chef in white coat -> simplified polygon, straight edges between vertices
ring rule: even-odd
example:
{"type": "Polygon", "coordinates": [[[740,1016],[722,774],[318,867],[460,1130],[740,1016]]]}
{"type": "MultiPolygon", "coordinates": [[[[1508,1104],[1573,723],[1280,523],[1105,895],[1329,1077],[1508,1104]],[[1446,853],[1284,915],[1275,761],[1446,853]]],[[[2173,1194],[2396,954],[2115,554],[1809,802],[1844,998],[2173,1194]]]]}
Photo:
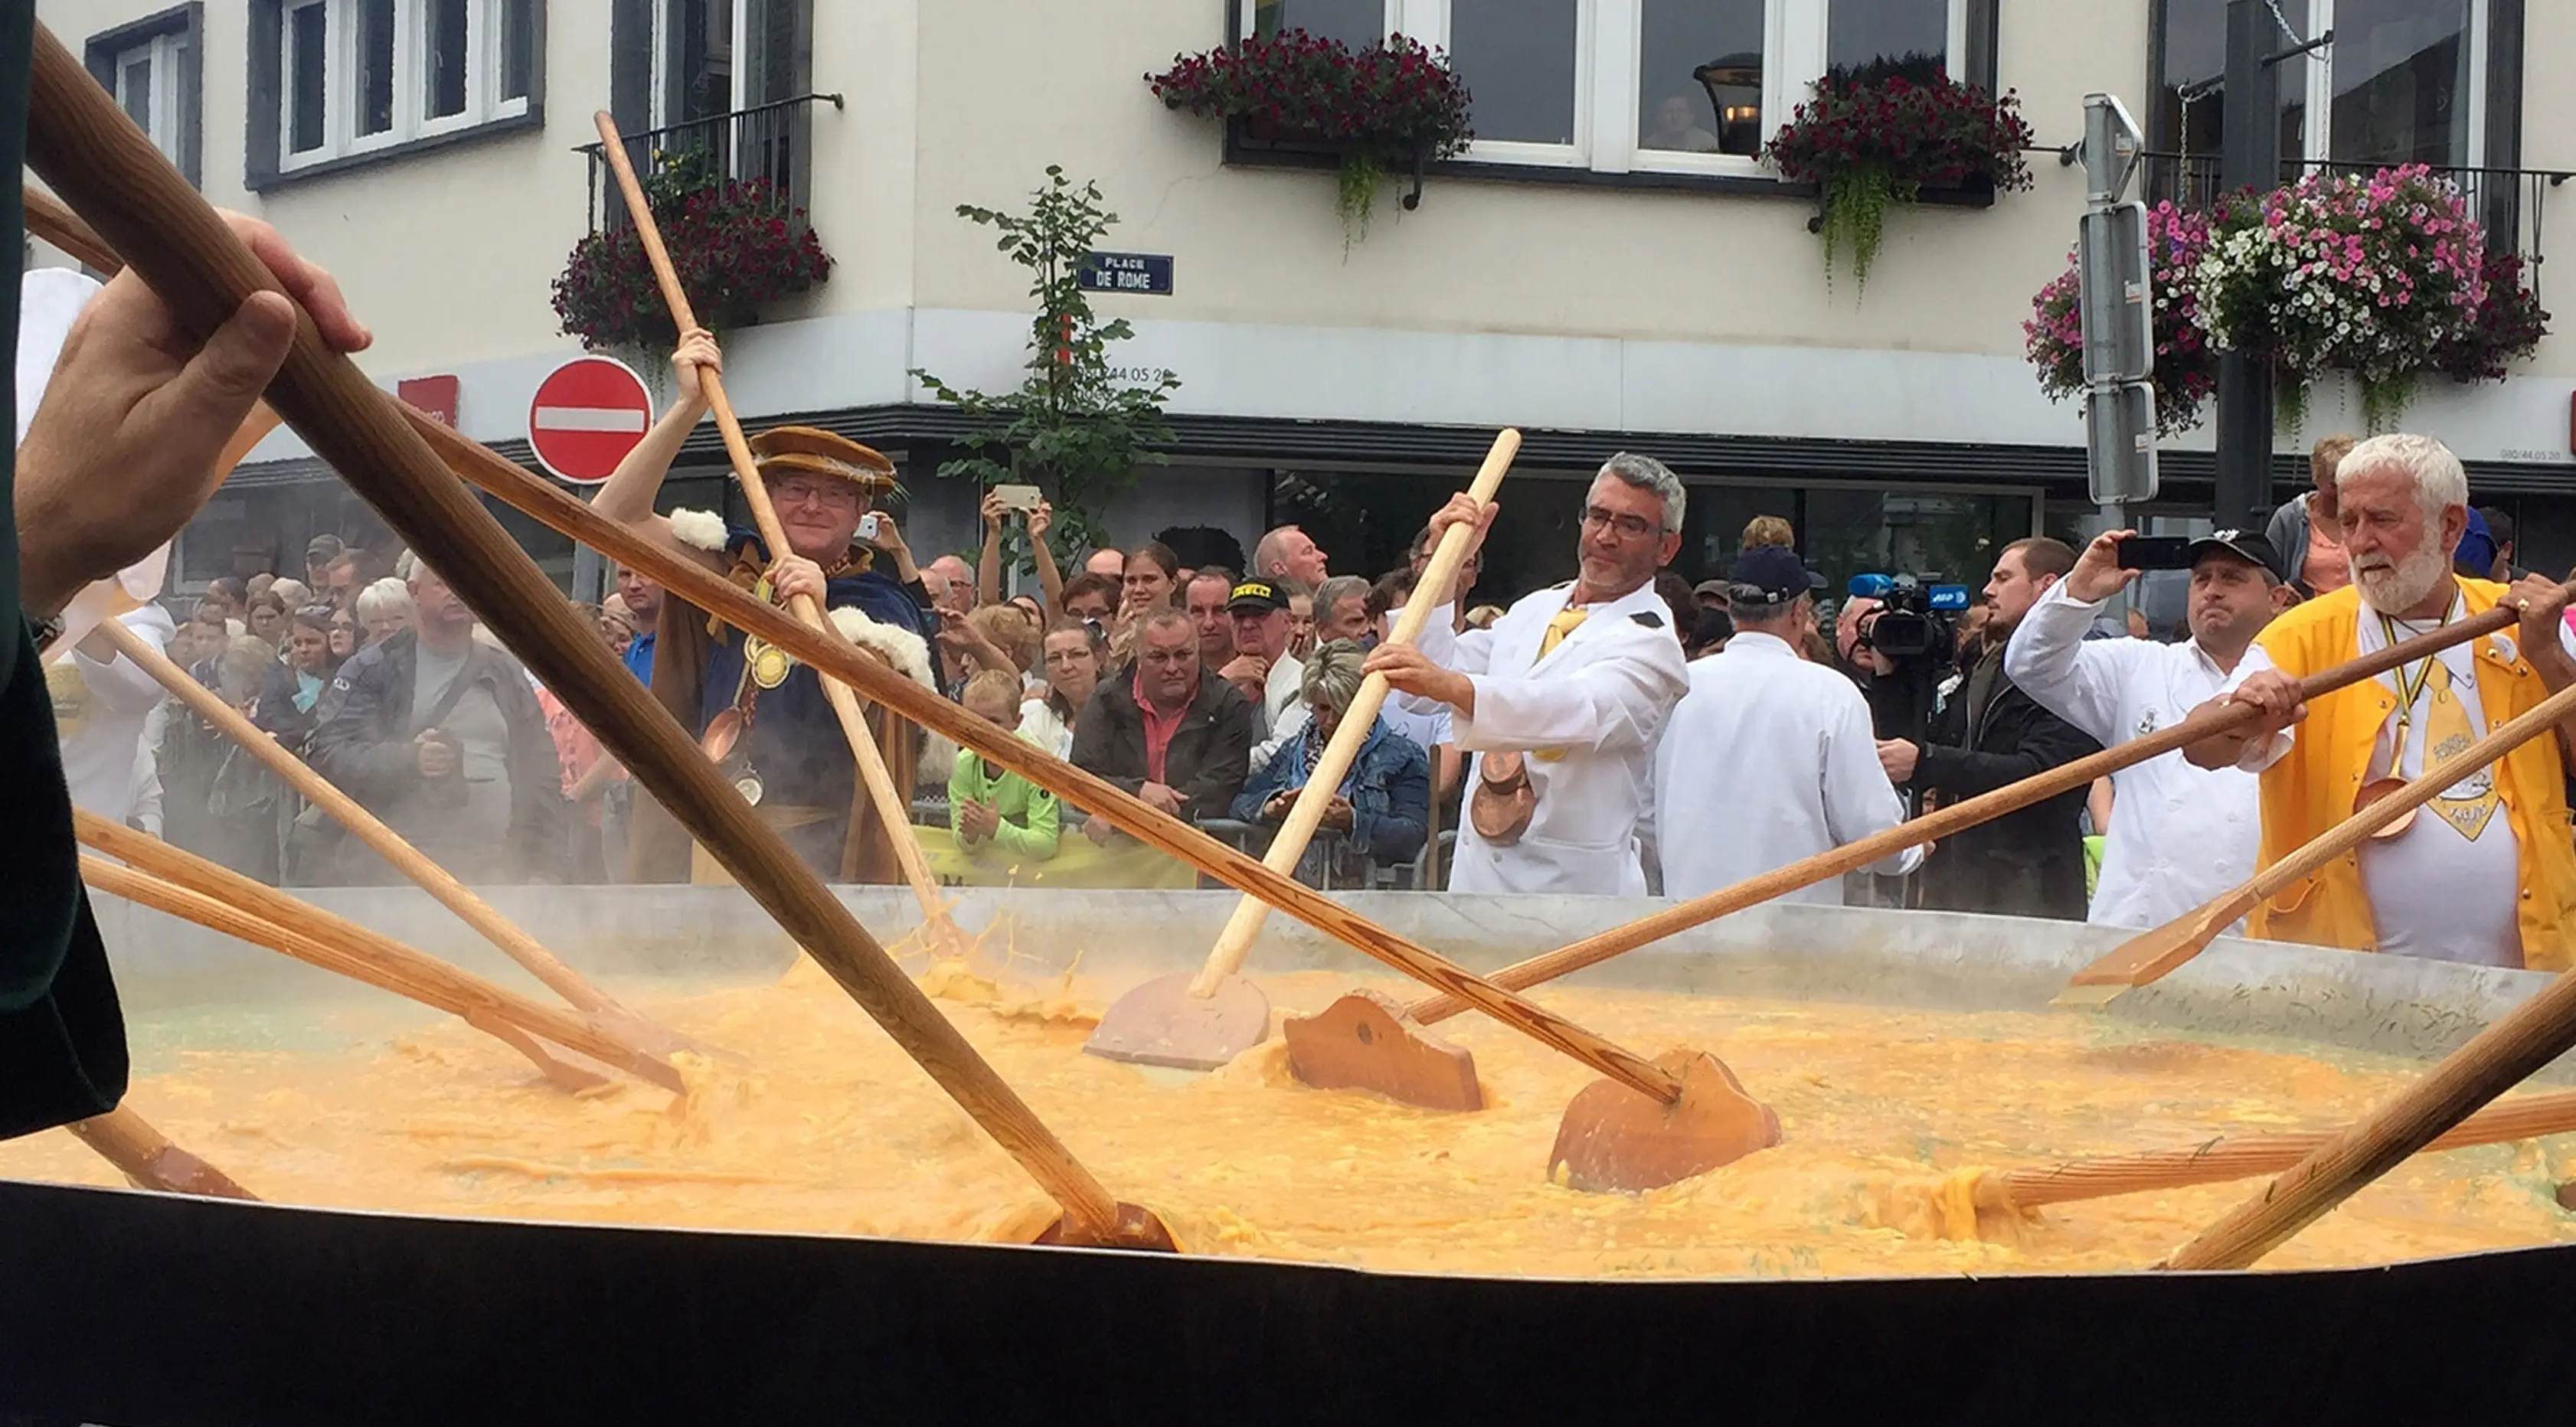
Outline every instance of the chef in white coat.
{"type": "MultiPolygon", "coordinates": [[[[1678,477],[1653,459],[1621,452],[1602,467],[1586,494],[1578,546],[1580,578],[1523,597],[1489,628],[1458,634],[1449,608],[1431,615],[1416,646],[1381,646],[1367,660],[1417,712],[1446,705],[1457,745],[1474,755],[1450,886],[1458,891],[1642,896],[1647,889],[1639,854],[1639,823],[1650,796],[1654,749],[1664,722],[1689,685],[1686,662],[1652,579],[1678,550],[1686,497],[1678,477]]],[[[1495,508],[1461,493],[1432,520],[1435,541],[1451,524],[1468,523],[1480,545],[1495,508]]],[[[1417,590],[1415,598],[1451,601],[1455,591],[1417,590]]]]}
{"type": "MultiPolygon", "coordinates": [[[[1724,583],[1735,633],[1722,652],[1689,665],[1690,688],[1664,731],[1655,760],[1655,806],[1665,892],[1676,899],[1698,897],[1892,828],[1905,820],[1907,809],[1880,763],[1869,709],[1857,686],[1837,669],[1807,661],[1798,649],[1817,633],[1809,571],[1793,550],[1771,546],[1751,548],[1735,561],[1724,583]]],[[[1834,876],[1776,900],[1840,905],[1842,880],[1834,876]]],[[[1913,871],[1922,858],[1919,847],[1895,854],[1868,869],[1891,877],[1913,871]]]]}

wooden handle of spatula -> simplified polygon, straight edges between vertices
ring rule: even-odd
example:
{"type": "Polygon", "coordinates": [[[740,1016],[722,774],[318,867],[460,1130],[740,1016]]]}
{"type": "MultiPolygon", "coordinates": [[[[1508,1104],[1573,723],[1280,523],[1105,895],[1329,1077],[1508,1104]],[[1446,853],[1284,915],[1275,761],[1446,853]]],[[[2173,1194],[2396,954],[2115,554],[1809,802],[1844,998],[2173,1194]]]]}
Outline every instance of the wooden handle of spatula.
{"type": "MultiPolygon", "coordinates": [[[[270,392],[271,401],[322,459],[368,499],[395,532],[438,573],[700,843],[1066,1211],[1069,1220],[1106,1240],[1120,1233],[1120,1208],[774,832],[763,825],[696,746],[613,657],[497,522],[450,474],[394,402],[345,357],[329,351],[308,315],[299,313],[298,335],[270,392]]],[[[29,164],[116,248],[192,334],[220,329],[255,291],[277,291],[276,281],[47,28],[34,35],[27,150],[29,164]]]]}
{"type": "Polygon", "coordinates": [[[201,1158],[177,1146],[130,1108],[122,1107],[67,1126],[70,1132],[108,1161],[138,1187],[155,1191],[254,1201],[258,1198],[201,1158]]]}
{"type": "Polygon", "coordinates": [[[310,802],[318,806],[401,873],[564,999],[583,1010],[610,1013],[622,1022],[640,1025],[642,1021],[553,955],[473,891],[210,690],[136,633],[111,620],[100,627],[124,658],[132,661],[175,697],[310,802]]]}
{"type": "MultiPolygon", "coordinates": [[[[1975,1196],[1980,1207],[2033,1209],[2047,1205],[2222,1182],[2286,1169],[2335,1139],[2332,1131],[2226,1135],[2196,1146],[2025,1167],[1988,1175],[1979,1180],[1975,1196]]],[[[2576,1132],[2576,1089],[2521,1096],[2488,1106],[2422,1147],[2421,1154],[2576,1132]]]]}
{"type": "MultiPolygon", "coordinates": [[[[1263,865],[1283,876],[1291,876],[1329,805],[1368,738],[1391,688],[1383,674],[1371,673],[1361,685],[1267,850],[1263,865]]],[[[1446,530],[1386,642],[1390,645],[1411,645],[1435,609],[1448,607],[1442,597],[1464,563],[1477,532],[1460,523],[1446,530]]],[[[1221,979],[1238,972],[1267,918],[1269,906],[1256,896],[1241,897],[1190,992],[1201,999],[1213,995],[1221,979]]],[[[1479,503],[1490,502],[1519,448],[1522,436],[1509,427],[1497,435],[1467,491],[1479,503]]]]}
{"type": "Polygon", "coordinates": [[[82,879],[100,890],[476,1022],[487,1018],[511,1025],[676,1092],[686,1089],[671,1066],[628,1045],[588,1020],[520,995],[221,866],[84,810],[75,809],[75,830],[80,843],[118,861],[83,856],[82,879]]]}
{"type": "MultiPolygon", "coordinates": [[[[850,689],[835,680],[821,679],[824,692],[851,749],[857,770],[927,923],[945,921],[946,906],[911,827],[910,814],[850,689]]],[[[614,174],[642,246],[678,330],[685,332],[697,326],[691,303],[671,261],[616,124],[609,111],[601,110],[594,117],[604,156],[614,174]]],[[[774,559],[791,551],[781,524],[718,372],[700,371],[701,387],[759,534],[774,559]]],[[[812,598],[801,594],[790,601],[792,612],[810,628],[824,628],[824,612],[812,598]]]]}
{"type": "MultiPolygon", "coordinates": [[[[2576,1043],[2576,977],[2562,974],[2434,1067],[2414,1085],[2310,1155],[2172,1255],[2165,1266],[2182,1269],[2245,1268],[2576,1043]]],[[[2480,741],[2460,763],[2512,733],[2517,741],[2576,711],[2576,686],[2570,686],[2480,741]]],[[[2564,835],[2563,829],[2534,828],[2534,836],[2564,835]]],[[[2397,802],[2403,793],[2372,807],[2397,802]]]]}
{"type": "MultiPolygon", "coordinates": [[[[2259,709],[2232,703],[2200,709],[2172,726],[1935,811],[1842,846],[1702,896],[1495,972],[1490,981],[1515,991],[1552,980],[1722,917],[1869,865],[2090,783],[2096,779],[2259,719],[2259,709]]],[[[2300,681],[2301,698],[2311,700],[2469,639],[2513,625],[2518,615],[2500,605],[2486,614],[2450,624],[2300,681]]],[[[1452,996],[1421,1000],[1406,1010],[1417,1022],[1428,1024],[1457,1014],[1467,1007],[1452,996]]]]}

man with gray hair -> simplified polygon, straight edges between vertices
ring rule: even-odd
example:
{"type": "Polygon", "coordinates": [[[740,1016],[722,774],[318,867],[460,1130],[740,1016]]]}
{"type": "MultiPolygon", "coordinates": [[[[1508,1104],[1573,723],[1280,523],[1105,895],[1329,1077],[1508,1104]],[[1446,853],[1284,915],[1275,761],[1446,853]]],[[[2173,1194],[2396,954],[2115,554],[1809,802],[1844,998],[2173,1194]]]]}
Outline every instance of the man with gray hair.
{"type": "MultiPolygon", "coordinates": [[[[2453,453],[2427,435],[2397,434],[2363,440],[2337,466],[2335,508],[2353,584],[2291,608],[2258,637],[2270,666],[2249,660],[2219,701],[2253,704],[2264,715],[2249,726],[2193,744],[2185,755],[2200,768],[2239,767],[2260,773],[2260,867],[2271,867],[2358,809],[2428,771],[2441,772],[2476,740],[2576,682],[2576,662],[2559,643],[2567,591],[2537,576],[2506,585],[2455,574],[2451,565],[2468,520],[2466,476],[2453,453]],[[2517,631],[2470,641],[2302,705],[2298,680],[2501,605],[2518,611],[2517,631]]],[[[2531,739],[2488,766],[2466,772],[2423,809],[2254,910],[2248,922],[2255,936],[2480,964],[2565,971],[2576,948],[2576,844],[2570,844],[2564,777],[2576,720],[2561,719],[2552,736],[2531,739]]]]}
{"type": "MultiPolygon", "coordinates": [[[[1450,886],[1465,891],[1640,895],[1647,889],[1639,854],[1639,825],[1648,803],[1655,745],[1666,718],[1689,687],[1688,670],[1653,577],[1679,550],[1685,491],[1675,473],[1651,458],[1620,452],[1603,465],[1586,493],[1578,542],[1579,578],[1523,597],[1487,629],[1456,633],[1449,605],[1456,591],[1418,588],[1412,598],[1441,602],[1415,646],[1380,646],[1367,660],[1417,712],[1450,710],[1455,743],[1475,756],[1450,886]]],[[[1497,508],[1461,493],[1431,520],[1432,539],[1463,523],[1480,545],[1497,508]]]]}

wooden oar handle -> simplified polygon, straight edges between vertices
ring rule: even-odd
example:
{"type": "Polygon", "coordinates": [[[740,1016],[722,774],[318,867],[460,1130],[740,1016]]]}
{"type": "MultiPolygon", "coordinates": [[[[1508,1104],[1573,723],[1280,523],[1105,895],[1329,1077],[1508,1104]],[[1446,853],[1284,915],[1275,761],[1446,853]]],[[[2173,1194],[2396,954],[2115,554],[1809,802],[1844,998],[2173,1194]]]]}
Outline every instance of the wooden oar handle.
{"type": "Polygon", "coordinates": [[[75,830],[80,843],[119,862],[82,857],[83,880],[101,890],[471,1020],[483,1015],[516,1026],[677,1093],[686,1088],[670,1065],[616,1038],[592,1021],[532,1000],[186,851],[88,812],[75,808],[75,830]]]}
{"type": "MultiPolygon", "coordinates": [[[[1878,862],[2092,782],[2107,775],[2260,719],[2252,705],[2230,703],[2205,707],[2173,725],[1827,851],[1497,971],[1490,980],[1514,991],[1549,981],[1733,913],[1878,862]]],[[[2483,615],[2451,624],[2300,680],[2301,698],[2309,701],[2468,639],[2512,625],[2518,615],[2500,605],[2483,615]]],[[[1455,997],[1428,998],[1407,1009],[1416,1021],[1427,1025],[1467,1009],[1455,997]]]]}
{"type": "Polygon", "coordinates": [[[255,1201],[258,1197],[196,1155],[178,1147],[131,1109],[123,1107],[66,1126],[74,1135],[117,1168],[137,1187],[164,1192],[255,1201]]]}
{"type": "MultiPolygon", "coordinates": [[[[2332,1130],[2225,1136],[2197,1146],[2018,1168],[1982,1178],[1975,1193],[1980,1207],[2031,1209],[2053,1204],[2214,1183],[2287,1169],[2334,1138],[2332,1130]]],[[[2486,1107],[2423,1147],[2422,1154],[2576,1132],[2576,1090],[2562,1090],[2515,1098],[2486,1107]]]]}
{"type": "MultiPolygon", "coordinates": [[[[1372,731],[1391,688],[1382,672],[1367,675],[1267,850],[1263,865],[1284,876],[1292,875],[1327,808],[1372,731]]],[[[1435,609],[1448,607],[1440,597],[1462,567],[1477,532],[1463,523],[1446,530],[1386,642],[1391,645],[1412,644],[1435,609]]],[[[1212,996],[1221,979],[1238,972],[1268,915],[1268,905],[1255,896],[1241,898],[1189,992],[1200,999],[1212,996]]],[[[1520,432],[1507,427],[1496,436],[1467,493],[1480,504],[1491,501],[1521,444],[1520,432]]]]}
{"type": "MultiPolygon", "coordinates": [[[[945,924],[945,905],[917,840],[911,832],[910,815],[849,688],[825,679],[823,690],[852,751],[857,771],[928,924],[945,924]]],[[[671,261],[616,124],[608,110],[593,116],[605,157],[616,178],[642,246],[677,328],[684,332],[697,325],[692,306],[671,261]]],[[[784,531],[718,372],[700,371],[700,384],[758,532],[773,558],[789,553],[784,531]]],[[[801,594],[790,601],[794,614],[811,628],[823,628],[825,615],[813,598],[801,594]]]]}
{"type": "MultiPolygon", "coordinates": [[[[2435,1066],[2421,1080],[2310,1155],[2173,1254],[2164,1266],[2185,1269],[2244,1268],[2576,1043],[2576,977],[2562,974],[2435,1066]]],[[[2472,747],[2471,753],[2512,736],[2517,742],[2576,710],[2576,685],[2552,696],[2472,747]]],[[[2562,829],[2537,828],[2534,836],[2564,835],[2562,829]]],[[[2345,824],[2362,824],[2369,810],[2345,824]]],[[[2401,793],[2372,806],[2398,802],[2401,793]]]]}
{"type": "MultiPolygon", "coordinates": [[[[298,335],[269,394],[322,461],[341,473],[666,808],[999,1144],[1082,1226],[1106,1236],[1117,1231],[1119,1207],[784,843],[720,776],[694,743],[609,653],[480,503],[452,478],[392,400],[349,361],[327,349],[308,314],[299,313],[298,335]]],[[[274,279],[46,27],[34,33],[27,149],[29,163],[110,241],[190,332],[202,337],[219,329],[254,292],[279,290],[274,279]]]]}

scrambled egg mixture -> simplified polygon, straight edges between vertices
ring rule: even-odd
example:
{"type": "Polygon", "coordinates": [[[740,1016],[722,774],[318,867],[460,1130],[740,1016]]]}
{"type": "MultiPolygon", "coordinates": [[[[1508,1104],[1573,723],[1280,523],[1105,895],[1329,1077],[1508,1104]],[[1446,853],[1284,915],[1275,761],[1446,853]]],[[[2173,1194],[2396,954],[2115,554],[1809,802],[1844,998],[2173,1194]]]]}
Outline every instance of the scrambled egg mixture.
{"type": "MultiPolygon", "coordinates": [[[[1634,1197],[1581,1194],[1546,1182],[1542,1170],[1563,1108],[1590,1073],[1471,1012],[1437,1028],[1474,1052],[1491,1108],[1455,1116],[1296,1085],[1277,1040],[1203,1078],[1143,1070],[1077,1053],[1115,986],[1083,980],[1017,994],[943,967],[925,980],[969,1037],[1114,1194],[1158,1210],[1188,1250],[1431,1272],[1565,1276],[1818,1276],[2136,1269],[2151,1264],[2254,1189],[2256,1180],[1980,1216],[1965,1207],[1964,1172],[2196,1143],[2222,1133],[2339,1126],[2393,1092],[2422,1067],[2389,1059],[2172,1039],[2077,1015],[1906,1011],[1851,1005],[1545,987],[1540,998],[1644,1055],[1684,1043],[1717,1053],[1782,1119],[1785,1143],[1689,1182],[1634,1197]]],[[[128,1104],[173,1138],[272,1201],[398,1211],[956,1239],[1010,1237],[1047,1217],[1033,1185],[817,968],[804,962],[778,982],[640,1004],[668,1025],[748,1057],[742,1065],[684,1057],[685,1098],[626,1080],[577,1096],[553,1088],[505,1047],[454,1022],[343,1035],[332,1049],[186,1048],[217,1037],[180,1035],[163,1073],[139,1074],[128,1104]]],[[[2564,1144],[2530,1142],[2416,1158],[2266,1259],[2266,1267],[2349,1265],[2567,1240],[2576,1223],[2553,1199],[2564,1144]]],[[[0,1144],[0,1176],[98,1184],[122,1181],[67,1133],[0,1144]]],[[[1352,984],[1334,973],[1263,977],[1277,1009],[1317,1011],[1352,984]]]]}

